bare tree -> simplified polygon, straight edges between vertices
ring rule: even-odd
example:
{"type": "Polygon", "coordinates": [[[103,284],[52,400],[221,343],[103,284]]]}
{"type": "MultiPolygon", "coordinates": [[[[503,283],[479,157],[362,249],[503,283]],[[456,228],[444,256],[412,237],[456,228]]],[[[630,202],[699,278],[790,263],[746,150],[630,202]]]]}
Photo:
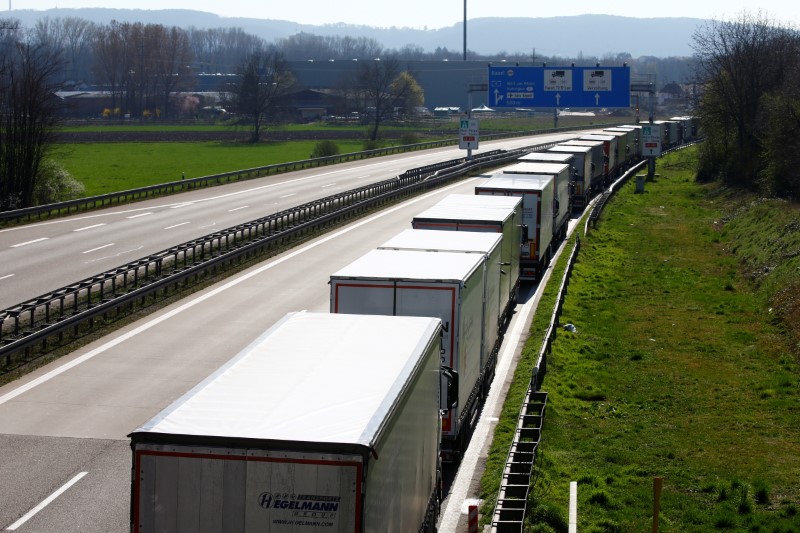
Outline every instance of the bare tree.
{"type": "Polygon", "coordinates": [[[159,103],[158,108],[162,110],[165,118],[170,117],[170,107],[172,94],[178,90],[188,87],[191,80],[190,64],[192,57],[187,33],[183,30],[176,27],[166,28],[160,25],[152,27],[152,36],[148,44],[157,51],[153,58],[153,67],[155,87],[159,103]]]}
{"type": "Polygon", "coordinates": [[[405,109],[410,106],[421,105],[422,91],[419,85],[411,74],[401,70],[400,61],[395,57],[388,57],[383,59],[359,62],[357,78],[357,83],[364,100],[367,114],[372,122],[370,140],[377,140],[380,126],[384,122],[394,114],[397,108],[405,109]]]}
{"type": "Polygon", "coordinates": [[[232,94],[237,111],[251,127],[251,142],[255,143],[260,140],[261,131],[270,113],[275,107],[276,99],[280,96],[287,93],[294,83],[294,79],[283,56],[277,50],[269,49],[251,54],[241,65],[239,69],[239,79],[234,88],[232,94]]]}
{"type": "Polygon", "coordinates": [[[32,206],[42,161],[55,136],[55,130],[58,120],[58,101],[54,94],[57,88],[55,81],[60,74],[63,64],[59,51],[39,42],[11,39],[3,39],[0,45],[0,210],[32,206]]]}
{"type": "Polygon", "coordinates": [[[93,45],[95,62],[94,70],[97,81],[101,84],[105,84],[110,92],[112,99],[112,105],[113,111],[122,106],[125,81],[131,68],[126,51],[126,41],[125,30],[122,24],[113,20],[109,25],[98,29],[94,36],[93,45]]]}
{"type": "Polygon", "coordinates": [[[702,149],[701,166],[701,177],[713,177],[719,175],[731,183],[754,186],[763,167],[762,132],[759,127],[759,119],[763,111],[763,97],[784,85],[788,62],[796,61],[795,33],[759,15],[755,16],[743,13],[738,20],[731,22],[712,21],[693,35],[698,84],[703,87],[704,94],[698,108],[707,140],[702,149]]]}

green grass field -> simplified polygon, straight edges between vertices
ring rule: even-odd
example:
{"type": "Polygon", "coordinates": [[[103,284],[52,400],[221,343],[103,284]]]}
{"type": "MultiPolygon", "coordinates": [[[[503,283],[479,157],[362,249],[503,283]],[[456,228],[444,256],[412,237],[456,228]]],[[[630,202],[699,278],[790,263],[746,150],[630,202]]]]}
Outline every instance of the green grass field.
{"type": "MultiPolygon", "coordinates": [[[[256,144],[212,142],[206,143],[82,143],[56,146],[53,156],[75,178],[85,185],[85,196],[92,196],[180,180],[184,174],[186,179],[280,163],[308,159],[314,148],[315,141],[293,141],[256,144]]],[[[337,141],[341,153],[355,152],[363,149],[362,141],[337,141]]]]}
{"type": "MultiPolygon", "coordinates": [[[[542,389],[550,393],[538,468],[530,505],[533,510],[527,531],[566,531],[569,481],[578,481],[579,532],[634,532],[651,531],[653,477],[663,477],[660,530],[672,532],[731,531],[800,532],[800,387],[797,338],[791,334],[797,311],[800,240],[798,207],[781,202],[745,198],[694,183],[690,154],[686,151],[659,160],[659,177],[646,184],[646,194],[634,194],[632,182],[607,205],[597,229],[586,235],[572,279],[560,324],[575,323],[577,334],[559,330],[542,389]],[[782,288],[794,286],[793,294],[777,299],[782,288]],[[777,308],[776,301],[791,302],[783,310],[777,308]]],[[[500,467],[508,450],[509,430],[525,391],[515,390],[501,421],[482,485],[488,509],[496,495],[500,467]]],[[[541,341],[549,310],[536,316],[515,387],[522,387],[541,341]]]]}

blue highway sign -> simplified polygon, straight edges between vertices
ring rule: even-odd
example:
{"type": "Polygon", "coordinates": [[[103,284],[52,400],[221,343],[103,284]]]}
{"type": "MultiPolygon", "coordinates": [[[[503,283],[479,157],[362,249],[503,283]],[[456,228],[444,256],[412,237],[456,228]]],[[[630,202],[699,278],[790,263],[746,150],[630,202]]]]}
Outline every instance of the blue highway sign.
{"type": "Polygon", "coordinates": [[[559,108],[571,107],[580,108],[630,108],[630,67],[547,67],[519,66],[490,66],[488,77],[488,106],[496,108],[527,108],[536,107],[559,108]]]}

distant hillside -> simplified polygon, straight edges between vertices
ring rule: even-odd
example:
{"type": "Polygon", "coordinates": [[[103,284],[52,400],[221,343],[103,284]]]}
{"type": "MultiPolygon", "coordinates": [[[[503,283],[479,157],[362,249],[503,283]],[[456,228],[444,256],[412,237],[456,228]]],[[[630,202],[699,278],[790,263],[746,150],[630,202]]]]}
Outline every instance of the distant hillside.
{"type": "MultiPolygon", "coordinates": [[[[684,18],[637,18],[602,15],[583,15],[579,16],[544,18],[477,18],[468,21],[468,49],[485,56],[502,52],[542,56],[576,57],[580,55],[602,57],[608,54],[629,53],[634,57],[648,56],[661,57],[683,57],[692,55],[691,45],[693,33],[707,21],[702,19],[684,18]]],[[[104,24],[112,20],[163,24],[169,26],[206,28],[239,27],[270,42],[301,32],[324,36],[345,36],[373,38],[388,49],[398,49],[412,43],[428,52],[443,47],[455,52],[463,50],[463,27],[461,23],[445,28],[426,30],[403,28],[379,28],[342,24],[315,26],[286,21],[245,18],[228,18],[209,13],[190,10],[152,10],[95,8],[69,9],[58,8],[43,11],[17,10],[3,12],[0,18],[16,17],[27,27],[32,27],[39,18],[77,17],[104,24]]]]}

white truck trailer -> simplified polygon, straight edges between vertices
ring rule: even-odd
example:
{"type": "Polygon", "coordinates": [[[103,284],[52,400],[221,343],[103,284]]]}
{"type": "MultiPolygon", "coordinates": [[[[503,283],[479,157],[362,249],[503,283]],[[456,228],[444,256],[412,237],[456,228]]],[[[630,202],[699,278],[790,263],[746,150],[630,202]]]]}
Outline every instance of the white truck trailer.
{"type": "Polygon", "coordinates": [[[566,164],[533,162],[525,161],[502,168],[502,174],[539,175],[548,175],[553,176],[554,181],[553,204],[553,236],[557,239],[564,238],[567,233],[567,226],[572,214],[572,203],[573,191],[570,166],[566,164]]]}
{"type": "Polygon", "coordinates": [[[520,256],[523,239],[522,214],[522,202],[520,198],[453,194],[444,198],[435,205],[414,217],[411,225],[415,229],[457,231],[464,232],[485,232],[502,234],[501,271],[502,276],[500,285],[502,322],[501,329],[507,324],[517,300],[520,280],[520,256]]]}
{"type": "Polygon", "coordinates": [[[604,160],[605,162],[604,177],[606,184],[610,184],[612,178],[616,177],[618,173],[619,162],[617,159],[617,148],[618,140],[616,136],[604,134],[601,132],[590,134],[579,137],[579,140],[598,141],[603,142],[604,160]]]}
{"type": "Polygon", "coordinates": [[[464,450],[476,422],[481,390],[481,344],[484,312],[483,292],[485,273],[483,257],[477,254],[387,250],[372,250],[330,276],[330,309],[332,313],[367,314],[401,316],[427,316],[441,319],[444,332],[442,343],[442,365],[453,369],[458,375],[458,403],[454,407],[442,404],[443,456],[445,460],[454,460],[464,450]]]}
{"type": "Polygon", "coordinates": [[[522,197],[523,203],[523,214],[522,221],[527,230],[523,243],[520,262],[522,280],[537,280],[549,262],[554,234],[554,215],[553,210],[555,187],[553,175],[517,174],[497,174],[495,177],[476,187],[476,194],[483,195],[522,197]]]}
{"type": "Polygon", "coordinates": [[[571,155],[574,159],[573,165],[576,170],[576,174],[574,178],[573,203],[575,207],[582,208],[587,205],[590,197],[591,185],[593,179],[596,181],[602,181],[602,173],[603,169],[602,158],[602,154],[598,149],[598,157],[597,161],[593,161],[593,148],[590,146],[579,146],[559,144],[548,149],[550,153],[571,155]]]}
{"type": "Polygon", "coordinates": [[[482,397],[486,397],[494,375],[498,351],[502,340],[501,281],[504,276],[501,254],[502,250],[502,235],[495,233],[461,232],[407,229],[380,245],[378,249],[468,253],[482,255],[485,269],[484,300],[484,310],[481,358],[481,371],[482,397]]]}
{"type": "Polygon", "coordinates": [[[307,531],[344,533],[436,531],[440,474],[440,379],[441,321],[433,318],[337,315],[301,312],[287,315],[217,371],[130,435],[132,452],[131,532],[137,533],[160,532],[225,533],[230,531],[284,533],[307,531]]]}
{"type": "Polygon", "coordinates": [[[607,177],[608,169],[608,158],[605,152],[605,143],[600,140],[590,140],[572,139],[558,144],[565,146],[589,146],[592,150],[592,161],[595,166],[589,188],[587,197],[590,198],[596,193],[603,189],[607,177]]]}

